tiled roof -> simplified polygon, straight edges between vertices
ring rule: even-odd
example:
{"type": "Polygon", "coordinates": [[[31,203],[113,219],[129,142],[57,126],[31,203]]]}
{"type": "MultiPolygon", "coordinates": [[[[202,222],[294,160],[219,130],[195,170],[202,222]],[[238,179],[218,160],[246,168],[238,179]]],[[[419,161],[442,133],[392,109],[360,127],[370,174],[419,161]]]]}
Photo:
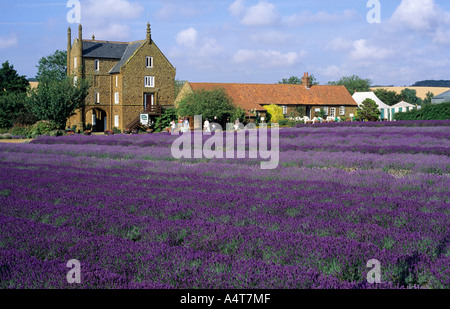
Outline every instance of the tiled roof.
{"type": "Polygon", "coordinates": [[[125,52],[129,44],[130,43],[115,42],[95,41],[83,40],[83,57],[90,58],[102,58],[117,59],[121,59],[125,52]]]}
{"type": "Polygon", "coordinates": [[[356,102],[352,97],[344,86],[325,86],[317,85],[308,89],[302,85],[276,84],[244,84],[222,83],[189,83],[195,92],[201,89],[208,90],[216,88],[223,88],[233,99],[236,104],[247,110],[266,111],[262,106],[271,104],[282,105],[300,105],[323,106],[357,106],[356,102]]]}

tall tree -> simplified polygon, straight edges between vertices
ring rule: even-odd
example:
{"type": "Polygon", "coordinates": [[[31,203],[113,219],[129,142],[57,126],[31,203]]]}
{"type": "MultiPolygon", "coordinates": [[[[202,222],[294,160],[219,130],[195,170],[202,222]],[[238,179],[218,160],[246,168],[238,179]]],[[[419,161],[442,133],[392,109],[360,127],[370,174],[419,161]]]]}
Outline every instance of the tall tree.
{"type": "Polygon", "coordinates": [[[202,115],[204,121],[207,119],[211,122],[215,122],[225,126],[227,120],[229,120],[236,112],[237,107],[235,106],[231,97],[223,89],[217,88],[219,89],[207,90],[202,90],[190,93],[181,100],[178,105],[177,111],[180,116],[189,116],[202,115]],[[218,118],[215,120],[214,120],[216,116],[218,118]]]}
{"type": "Polygon", "coordinates": [[[362,121],[360,120],[373,121],[378,121],[381,113],[375,101],[369,98],[368,98],[362,102],[361,106],[357,108],[357,120],[362,121]]]}
{"type": "MultiPolygon", "coordinates": [[[[285,78],[278,82],[280,84],[302,84],[302,79],[296,76],[292,76],[289,78],[285,78]]],[[[310,77],[310,84],[311,86],[318,85],[319,83],[313,74],[311,74],[310,77]]]]}
{"type": "Polygon", "coordinates": [[[414,105],[421,105],[422,103],[422,99],[418,97],[417,96],[417,91],[413,89],[407,88],[406,88],[401,91],[401,96],[404,101],[414,105]]]}
{"type": "Polygon", "coordinates": [[[343,77],[338,81],[334,81],[328,82],[328,85],[344,85],[351,95],[352,95],[356,92],[366,92],[370,91],[371,81],[370,79],[363,79],[356,75],[351,76],[347,77],[343,77]]]}
{"type": "Polygon", "coordinates": [[[423,101],[423,103],[424,105],[431,104],[432,100],[434,97],[434,93],[433,93],[429,91],[428,91],[426,95],[426,97],[423,101]]]}
{"type": "Polygon", "coordinates": [[[0,95],[0,128],[9,128],[13,127],[16,123],[29,125],[34,123],[36,120],[32,113],[28,110],[26,102],[27,100],[27,96],[26,92],[6,92],[2,95],[0,95]]]}
{"type": "Polygon", "coordinates": [[[84,105],[84,101],[91,85],[91,82],[85,79],[78,79],[75,85],[72,78],[66,78],[62,80],[48,80],[44,82],[40,82],[37,88],[32,90],[30,99],[28,101],[28,106],[35,116],[40,120],[46,120],[53,121],[60,126],[61,130],[65,127],[68,117],[74,115],[76,110],[84,105]]]}
{"type": "Polygon", "coordinates": [[[0,71],[0,95],[5,94],[5,92],[20,92],[25,93],[29,84],[26,76],[19,76],[13,65],[10,65],[8,61],[7,61],[2,64],[0,71]]]}
{"type": "Polygon", "coordinates": [[[375,95],[383,102],[390,106],[392,106],[400,102],[402,98],[401,95],[394,91],[390,91],[386,89],[376,89],[374,92],[375,95]]]}
{"type": "Polygon", "coordinates": [[[38,70],[36,77],[36,79],[40,82],[51,80],[64,80],[67,76],[67,51],[62,51],[56,50],[54,53],[46,57],[42,57],[39,61],[37,66],[38,70]]]}

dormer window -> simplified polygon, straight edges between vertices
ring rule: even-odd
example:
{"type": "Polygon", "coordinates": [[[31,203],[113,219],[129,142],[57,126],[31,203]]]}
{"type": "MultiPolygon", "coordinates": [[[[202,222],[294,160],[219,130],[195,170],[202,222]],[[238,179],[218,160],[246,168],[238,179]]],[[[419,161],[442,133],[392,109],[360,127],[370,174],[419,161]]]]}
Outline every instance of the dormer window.
{"type": "Polygon", "coordinates": [[[146,67],[149,68],[153,68],[153,57],[146,57],[146,67]]]}
{"type": "Polygon", "coordinates": [[[99,71],[99,61],[97,58],[95,61],[95,71],[99,71]]]}

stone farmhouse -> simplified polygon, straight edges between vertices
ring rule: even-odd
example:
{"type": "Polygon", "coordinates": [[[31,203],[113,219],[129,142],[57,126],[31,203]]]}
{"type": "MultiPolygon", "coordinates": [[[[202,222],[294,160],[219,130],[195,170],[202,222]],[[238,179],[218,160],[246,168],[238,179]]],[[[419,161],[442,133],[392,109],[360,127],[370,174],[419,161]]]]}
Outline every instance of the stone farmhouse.
{"type": "Polygon", "coordinates": [[[302,79],[302,85],[276,84],[248,84],[226,83],[194,83],[186,82],[181,89],[175,101],[175,107],[187,94],[201,90],[209,90],[217,88],[222,88],[232,98],[234,103],[245,110],[247,118],[251,121],[258,116],[265,117],[267,112],[264,106],[274,104],[282,107],[286,117],[297,117],[299,114],[297,107],[306,107],[306,116],[312,119],[316,116],[316,112],[323,108],[329,117],[350,118],[355,115],[358,105],[344,86],[320,85],[311,86],[309,73],[305,73],[302,79]]]}
{"type": "Polygon", "coordinates": [[[92,124],[93,131],[99,131],[110,130],[115,127],[122,130],[131,129],[140,123],[140,113],[145,113],[153,117],[160,116],[164,108],[173,107],[175,96],[175,78],[176,70],[151,38],[150,24],[147,24],[147,34],[145,40],[133,42],[117,42],[96,40],[94,36],[89,40],[83,39],[81,23],[78,29],[78,36],[72,44],[71,31],[69,26],[68,33],[67,60],[67,74],[74,77],[74,82],[81,78],[89,77],[93,83],[85,102],[85,107],[76,111],[76,115],[69,118],[67,126],[77,125],[78,129],[88,124],[92,124]]]}

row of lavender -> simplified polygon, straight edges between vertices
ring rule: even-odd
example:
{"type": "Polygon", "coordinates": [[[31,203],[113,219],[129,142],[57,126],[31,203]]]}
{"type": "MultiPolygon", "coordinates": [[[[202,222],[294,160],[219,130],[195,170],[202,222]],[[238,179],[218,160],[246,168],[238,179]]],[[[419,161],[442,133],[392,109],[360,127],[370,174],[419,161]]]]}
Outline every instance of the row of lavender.
{"type": "MultiPolygon", "coordinates": [[[[447,155],[450,144],[450,133],[447,126],[435,127],[385,127],[366,127],[358,128],[345,126],[337,128],[314,128],[280,129],[280,152],[292,150],[299,151],[308,151],[353,152],[382,154],[415,153],[447,155]]],[[[174,141],[180,135],[160,134],[151,135],[116,135],[106,138],[102,136],[86,136],[82,135],[61,137],[42,137],[32,142],[40,144],[66,144],[116,146],[157,147],[170,148],[174,141]]],[[[249,138],[251,134],[248,130],[246,134],[245,147],[249,148],[249,138]]],[[[211,138],[211,135],[202,135],[202,145],[211,138]]],[[[269,147],[271,139],[271,135],[269,130],[269,147]]],[[[238,143],[233,144],[235,148],[238,143]]]]}
{"type": "MultiPolygon", "coordinates": [[[[264,171],[247,160],[180,162],[166,159],[167,147],[153,147],[77,145],[29,145],[1,145],[0,168],[0,272],[2,288],[68,287],[163,288],[373,288],[387,288],[413,286],[440,288],[450,288],[450,273],[448,159],[446,155],[398,154],[398,158],[414,157],[432,166],[431,161],[444,161],[439,173],[425,174],[419,167],[400,177],[389,174],[382,164],[376,163],[347,172],[339,166],[320,170],[293,163],[290,156],[305,159],[314,155],[334,155],[339,162],[347,162],[348,153],[286,151],[279,170],[264,171]],[[69,286],[65,278],[68,269],[64,264],[74,257],[82,262],[82,285],[69,286]],[[382,268],[382,285],[372,285],[366,281],[367,261],[374,258],[380,261],[382,268]]],[[[383,160],[388,155],[360,154],[361,162],[370,162],[369,156],[383,160]]]]}

